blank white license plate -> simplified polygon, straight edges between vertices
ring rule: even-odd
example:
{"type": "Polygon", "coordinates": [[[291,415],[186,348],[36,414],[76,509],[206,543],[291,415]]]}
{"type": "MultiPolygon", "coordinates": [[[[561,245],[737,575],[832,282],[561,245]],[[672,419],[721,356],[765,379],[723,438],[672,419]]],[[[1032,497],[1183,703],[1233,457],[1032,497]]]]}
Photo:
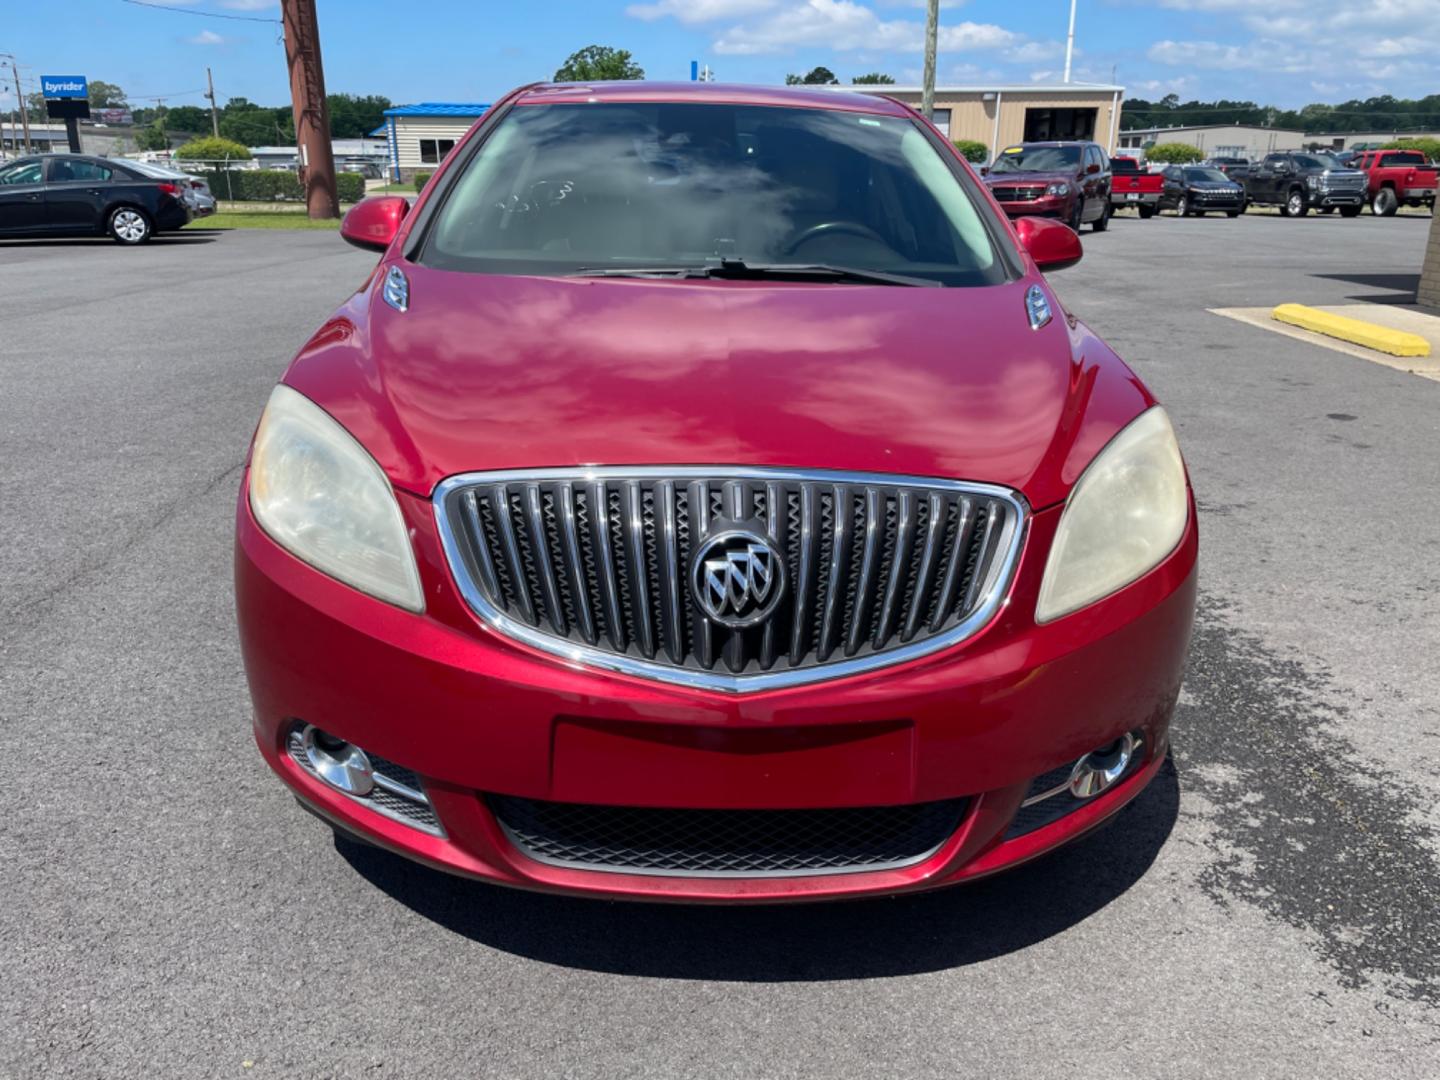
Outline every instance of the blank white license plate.
{"type": "Polygon", "coordinates": [[[1127,193],[1126,198],[1127,201],[1134,202],[1138,201],[1140,197],[1138,193],[1127,193]]]}

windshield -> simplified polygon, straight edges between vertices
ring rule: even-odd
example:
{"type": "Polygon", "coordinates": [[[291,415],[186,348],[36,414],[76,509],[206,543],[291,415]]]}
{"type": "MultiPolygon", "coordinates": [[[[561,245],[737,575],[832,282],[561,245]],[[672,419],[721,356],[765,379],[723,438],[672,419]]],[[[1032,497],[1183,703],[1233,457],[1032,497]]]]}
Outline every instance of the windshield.
{"type": "Polygon", "coordinates": [[[1228,182],[1226,175],[1218,169],[1212,168],[1192,167],[1185,170],[1186,180],[1192,182],[1208,182],[1213,181],[1228,182]]]}
{"type": "Polygon", "coordinates": [[[562,274],[593,270],[700,266],[715,258],[744,260],[748,264],[830,264],[926,278],[948,285],[983,285],[1005,281],[1005,273],[975,199],[913,120],[842,111],[718,104],[628,103],[520,105],[507,114],[458,178],[435,220],[419,261],[444,269],[513,274],[562,274]]]}
{"type": "Polygon", "coordinates": [[[1081,148],[1077,146],[1044,146],[1034,147],[1014,146],[1006,149],[996,160],[990,169],[992,173],[1044,172],[1053,171],[1069,172],[1075,170],[1080,162],[1081,148]]]}

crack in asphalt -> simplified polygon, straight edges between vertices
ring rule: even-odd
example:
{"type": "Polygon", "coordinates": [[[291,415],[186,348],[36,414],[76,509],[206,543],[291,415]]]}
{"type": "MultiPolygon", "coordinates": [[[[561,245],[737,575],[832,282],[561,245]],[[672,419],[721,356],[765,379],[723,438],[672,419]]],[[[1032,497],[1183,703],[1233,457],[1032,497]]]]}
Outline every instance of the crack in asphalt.
{"type": "Polygon", "coordinates": [[[1434,904],[1440,893],[1440,865],[1417,822],[1423,801],[1418,792],[1370,762],[1340,734],[1350,711],[1328,671],[1278,655],[1253,633],[1231,626],[1227,603],[1202,595],[1192,642],[1190,667],[1176,724],[1175,756],[1192,790],[1210,806],[1201,810],[1214,832],[1206,844],[1215,857],[1197,884],[1222,907],[1240,899],[1291,925],[1314,934],[1319,953],[1337,970],[1341,985],[1353,989],[1376,985],[1393,998],[1440,1006],[1440,924],[1434,904]]]}
{"type": "Polygon", "coordinates": [[[193,508],[198,501],[209,495],[245,467],[242,461],[226,467],[205,481],[197,490],[184,492],[159,508],[119,541],[95,557],[74,568],[71,572],[36,595],[9,608],[0,609],[0,615],[8,632],[26,629],[46,606],[82,581],[111,565],[146,539],[161,529],[187,507],[193,508]]]}

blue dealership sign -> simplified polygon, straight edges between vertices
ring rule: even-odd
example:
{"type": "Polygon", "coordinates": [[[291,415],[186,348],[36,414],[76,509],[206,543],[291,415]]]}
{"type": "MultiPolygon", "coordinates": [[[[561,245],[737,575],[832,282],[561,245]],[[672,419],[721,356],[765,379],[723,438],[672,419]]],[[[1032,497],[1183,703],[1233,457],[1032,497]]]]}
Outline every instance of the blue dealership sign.
{"type": "Polygon", "coordinates": [[[88,99],[88,84],[86,76],[61,76],[41,75],[42,96],[46,99],[88,99]]]}

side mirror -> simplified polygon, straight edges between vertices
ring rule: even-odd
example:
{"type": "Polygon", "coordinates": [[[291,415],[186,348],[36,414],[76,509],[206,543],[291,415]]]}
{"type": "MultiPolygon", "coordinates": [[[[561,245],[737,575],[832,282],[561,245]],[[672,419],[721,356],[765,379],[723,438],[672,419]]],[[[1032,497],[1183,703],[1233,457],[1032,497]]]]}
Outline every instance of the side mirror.
{"type": "Polygon", "coordinates": [[[1086,173],[1090,175],[1098,174],[1102,171],[1100,165],[1092,163],[1086,168],[1086,173]]]}
{"type": "Polygon", "coordinates": [[[1015,228],[1022,246],[1029,254],[1039,269],[1046,272],[1060,270],[1078,263],[1083,255],[1083,247],[1079,235],[1068,226],[1057,220],[1026,216],[1015,221],[1015,228]]]}
{"type": "Polygon", "coordinates": [[[366,198],[350,209],[342,220],[340,231],[343,239],[359,248],[382,252],[386,250],[397,234],[410,206],[408,199],[397,196],[366,198]]]}

